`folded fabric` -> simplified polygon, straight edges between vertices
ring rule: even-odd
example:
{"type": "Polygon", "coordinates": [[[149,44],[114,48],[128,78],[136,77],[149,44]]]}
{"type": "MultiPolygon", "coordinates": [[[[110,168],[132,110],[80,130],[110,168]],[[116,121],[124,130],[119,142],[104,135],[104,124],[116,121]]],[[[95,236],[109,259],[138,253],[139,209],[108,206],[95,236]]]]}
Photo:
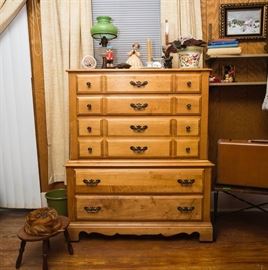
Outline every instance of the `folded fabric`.
{"type": "Polygon", "coordinates": [[[238,47],[238,43],[233,43],[235,44],[230,43],[228,44],[218,44],[208,45],[207,48],[223,48],[234,47],[238,47]]]}
{"type": "Polygon", "coordinates": [[[268,111],[268,75],[267,73],[267,77],[266,92],[265,96],[262,106],[262,110],[268,111]]]}
{"type": "Polygon", "coordinates": [[[207,51],[207,55],[226,55],[230,54],[234,55],[237,54],[241,54],[242,49],[241,48],[241,47],[233,47],[228,48],[209,48],[207,51]]]}

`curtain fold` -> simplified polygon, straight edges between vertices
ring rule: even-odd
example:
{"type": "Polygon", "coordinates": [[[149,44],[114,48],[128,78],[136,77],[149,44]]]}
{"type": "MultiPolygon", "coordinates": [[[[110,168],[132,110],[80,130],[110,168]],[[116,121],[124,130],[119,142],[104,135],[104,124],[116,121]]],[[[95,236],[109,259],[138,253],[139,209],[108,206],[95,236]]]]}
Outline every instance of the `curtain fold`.
{"type": "MultiPolygon", "coordinates": [[[[197,39],[202,39],[202,26],[201,7],[200,0],[161,0],[161,14],[162,36],[162,43],[165,47],[164,40],[165,42],[164,34],[165,36],[164,30],[165,20],[168,20],[169,28],[169,43],[177,39],[182,36],[192,36],[197,39]]],[[[173,56],[173,67],[178,67],[178,57],[175,53],[173,56]]]]}
{"type": "Polygon", "coordinates": [[[42,34],[43,56],[44,73],[45,95],[47,125],[49,170],[49,183],[51,183],[65,180],[65,170],[64,166],[69,155],[68,98],[68,75],[66,71],[68,69],[80,68],[80,63],[84,55],[93,54],[93,42],[90,36],[90,29],[92,24],[91,7],[91,0],[55,0],[53,1],[41,0],[40,4],[41,10],[41,26],[42,34]]]}
{"type": "Polygon", "coordinates": [[[4,31],[11,22],[16,16],[22,8],[26,2],[26,0],[0,0],[0,34],[4,31]]]}
{"type": "Polygon", "coordinates": [[[37,208],[41,206],[41,201],[39,177],[34,118],[31,78],[31,69],[28,28],[26,7],[23,8],[5,31],[0,37],[0,207],[13,208],[37,208]]]}

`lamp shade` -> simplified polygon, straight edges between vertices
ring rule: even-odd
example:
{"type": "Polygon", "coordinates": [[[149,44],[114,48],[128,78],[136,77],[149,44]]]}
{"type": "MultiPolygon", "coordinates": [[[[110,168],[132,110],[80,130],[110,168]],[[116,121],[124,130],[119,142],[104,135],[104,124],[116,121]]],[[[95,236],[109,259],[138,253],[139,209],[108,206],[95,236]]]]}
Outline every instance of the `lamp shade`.
{"type": "Polygon", "coordinates": [[[100,16],[98,17],[97,18],[97,22],[93,26],[91,29],[91,36],[95,39],[99,39],[101,40],[104,36],[108,41],[117,37],[118,30],[117,29],[111,22],[111,17],[107,16],[100,16]]]}

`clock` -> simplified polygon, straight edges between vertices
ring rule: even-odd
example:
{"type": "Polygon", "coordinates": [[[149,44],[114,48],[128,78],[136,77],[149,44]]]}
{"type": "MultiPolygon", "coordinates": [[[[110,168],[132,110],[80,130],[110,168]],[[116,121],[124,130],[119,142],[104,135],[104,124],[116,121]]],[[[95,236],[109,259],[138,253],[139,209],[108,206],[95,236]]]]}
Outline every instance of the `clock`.
{"type": "Polygon", "coordinates": [[[94,57],[90,55],[86,55],[82,60],[81,63],[82,67],[88,69],[92,69],[96,68],[97,63],[95,58],[94,57]]]}

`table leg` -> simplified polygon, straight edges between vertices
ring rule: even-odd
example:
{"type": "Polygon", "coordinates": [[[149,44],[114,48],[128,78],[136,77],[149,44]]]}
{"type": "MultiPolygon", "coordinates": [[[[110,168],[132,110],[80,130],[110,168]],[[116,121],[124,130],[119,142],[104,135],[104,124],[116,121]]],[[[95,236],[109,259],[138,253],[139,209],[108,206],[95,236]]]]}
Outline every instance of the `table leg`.
{"type": "Polygon", "coordinates": [[[71,243],[69,234],[67,229],[65,229],[64,232],[65,239],[67,243],[67,247],[70,255],[71,254],[72,256],[73,252],[73,248],[71,243]]]}
{"type": "Polygon", "coordinates": [[[18,269],[21,265],[21,263],[23,255],[24,250],[26,245],[26,241],[25,240],[21,240],[21,243],[18,257],[16,261],[16,269],[18,269]]]}
{"type": "Polygon", "coordinates": [[[48,265],[47,261],[48,253],[48,245],[49,247],[48,238],[47,240],[43,240],[43,270],[48,270],[48,265]]]}

